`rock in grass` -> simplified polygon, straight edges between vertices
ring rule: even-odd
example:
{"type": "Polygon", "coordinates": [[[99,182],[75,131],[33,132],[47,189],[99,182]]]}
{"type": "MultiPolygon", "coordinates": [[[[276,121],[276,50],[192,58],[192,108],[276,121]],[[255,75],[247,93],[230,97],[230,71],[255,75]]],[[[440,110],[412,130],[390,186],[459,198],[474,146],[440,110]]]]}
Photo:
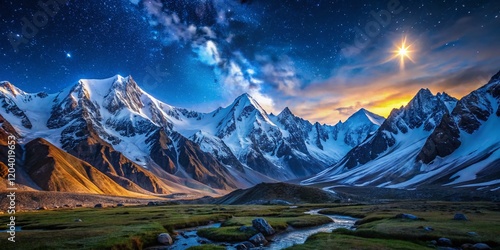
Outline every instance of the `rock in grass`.
{"type": "Polygon", "coordinates": [[[82,220],[80,219],[76,219],[73,221],[78,222],[82,222],[82,220]]]}
{"type": "Polygon", "coordinates": [[[263,246],[267,244],[268,242],[262,233],[258,233],[250,238],[249,241],[255,245],[256,246],[263,246]]]}
{"type": "Polygon", "coordinates": [[[450,239],[446,238],[442,237],[444,238],[440,238],[437,240],[437,244],[440,246],[452,246],[452,241],[450,239]]]}
{"type": "Polygon", "coordinates": [[[255,246],[254,244],[248,241],[247,241],[240,243],[235,246],[236,249],[239,250],[245,250],[254,248],[255,246]]]}
{"type": "Polygon", "coordinates": [[[457,213],[456,215],[455,213],[453,220],[466,221],[468,221],[467,217],[463,214],[459,213],[457,213]]]}
{"type": "Polygon", "coordinates": [[[475,232],[467,232],[467,235],[474,237],[478,236],[479,235],[475,232]]]}
{"type": "Polygon", "coordinates": [[[402,213],[403,214],[399,214],[394,217],[397,218],[402,219],[415,220],[419,220],[419,217],[416,216],[412,214],[408,214],[402,213]]]}
{"type": "Polygon", "coordinates": [[[155,206],[158,204],[155,202],[149,201],[151,202],[148,202],[147,206],[155,206]]]}
{"type": "Polygon", "coordinates": [[[121,203],[119,203],[118,202],[117,207],[123,207],[125,205],[121,203]]]}
{"type": "Polygon", "coordinates": [[[171,237],[168,233],[162,233],[158,235],[157,239],[158,243],[165,245],[170,245],[174,242],[173,241],[171,237]]]}
{"type": "Polygon", "coordinates": [[[464,243],[466,244],[462,244],[461,247],[462,250],[473,250],[474,248],[472,244],[470,243],[464,243]]]}
{"type": "Polygon", "coordinates": [[[100,204],[97,204],[93,207],[96,208],[103,208],[103,205],[99,203],[100,204]]]}
{"type": "Polygon", "coordinates": [[[265,219],[261,218],[257,218],[252,221],[252,226],[260,232],[267,236],[275,234],[275,231],[265,219]]]}
{"type": "Polygon", "coordinates": [[[484,243],[477,243],[473,245],[473,249],[476,250],[484,250],[493,249],[490,246],[484,243]]]}

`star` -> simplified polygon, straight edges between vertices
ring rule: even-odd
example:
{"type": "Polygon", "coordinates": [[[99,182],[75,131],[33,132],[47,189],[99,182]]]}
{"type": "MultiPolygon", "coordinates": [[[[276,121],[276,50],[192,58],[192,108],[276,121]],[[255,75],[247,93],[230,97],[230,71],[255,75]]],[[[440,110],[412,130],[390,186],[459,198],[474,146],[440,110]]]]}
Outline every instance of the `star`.
{"type": "Polygon", "coordinates": [[[72,57],[71,53],[67,52],[66,54],[66,58],[72,58],[72,57]]]}
{"type": "Polygon", "coordinates": [[[414,61],[411,56],[411,53],[415,51],[410,50],[410,49],[413,44],[411,44],[407,45],[407,38],[406,36],[402,39],[401,44],[402,45],[397,46],[397,49],[393,51],[393,56],[391,59],[391,60],[396,58],[399,57],[400,61],[400,68],[403,69],[404,69],[405,65],[405,59],[409,59],[410,61],[414,62],[414,61]]]}

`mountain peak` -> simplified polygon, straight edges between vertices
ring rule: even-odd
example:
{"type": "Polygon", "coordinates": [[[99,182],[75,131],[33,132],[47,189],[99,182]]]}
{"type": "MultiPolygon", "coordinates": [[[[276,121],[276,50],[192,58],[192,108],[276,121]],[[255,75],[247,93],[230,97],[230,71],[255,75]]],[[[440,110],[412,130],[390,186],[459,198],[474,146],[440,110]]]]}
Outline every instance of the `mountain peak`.
{"type": "Polygon", "coordinates": [[[431,91],[427,88],[422,88],[417,92],[416,96],[434,96],[431,91]]]}
{"type": "Polygon", "coordinates": [[[279,114],[278,116],[280,117],[287,116],[294,116],[294,115],[288,107],[285,107],[279,114]]]}
{"type": "Polygon", "coordinates": [[[253,97],[247,93],[245,93],[236,98],[232,105],[233,107],[240,106],[244,107],[251,106],[252,106],[260,112],[267,115],[267,113],[253,97]]]}
{"type": "Polygon", "coordinates": [[[500,82],[500,71],[498,72],[493,76],[492,77],[488,83],[499,82],[500,82]]]}
{"type": "Polygon", "coordinates": [[[352,123],[363,123],[370,122],[374,124],[379,126],[384,122],[385,118],[369,111],[364,108],[361,108],[347,119],[345,123],[347,124],[352,123]]]}
{"type": "Polygon", "coordinates": [[[14,97],[20,94],[24,94],[25,92],[15,86],[9,82],[7,81],[2,81],[4,82],[0,82],[0,92],[9,93],[13,95],[14,97]]]}

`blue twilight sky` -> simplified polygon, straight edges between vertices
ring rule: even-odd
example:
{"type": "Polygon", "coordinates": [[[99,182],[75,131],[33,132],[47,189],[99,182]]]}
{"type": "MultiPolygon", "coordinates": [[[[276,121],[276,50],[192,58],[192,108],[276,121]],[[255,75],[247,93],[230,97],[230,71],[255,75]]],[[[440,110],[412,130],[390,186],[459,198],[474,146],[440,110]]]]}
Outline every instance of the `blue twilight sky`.
{"type": "Polygon", "coordinates": [[[236,96],[246,92],[253,96],[268,112],[278,112],[287,106],[296,114],[310,120],[333,124],[363,107],[373,112],[386,116],[391,109],[406,104],[420,88],[429,88],[434,93],[444,91],[458,98],[487,82],[492,75],[500,70],[500,1],[419,1],[389,0],[379,1],[291,0],[277,1],[255,0],[108,0],[100,1],[42,0],[40,5],[37,1],[3,1],[0,13],[0,80],[7,80],[28,92],[56,92],[82,78],[106,78],[117,74],[132,75],[142,88],[165,103],[201,111],[207,111],[230,104],[236,96]]]}

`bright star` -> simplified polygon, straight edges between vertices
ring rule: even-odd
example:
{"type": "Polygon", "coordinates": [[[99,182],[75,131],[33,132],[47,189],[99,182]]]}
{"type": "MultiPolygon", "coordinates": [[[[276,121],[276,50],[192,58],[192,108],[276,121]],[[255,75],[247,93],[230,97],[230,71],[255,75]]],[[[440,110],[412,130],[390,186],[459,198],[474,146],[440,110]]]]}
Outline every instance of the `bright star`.
{"type": "Polygon", "coordinates": [[[391,60],[396,58],[399,57],[400,59],[400,68],[403,69],[404,69],[405,61],[405,59],[409,59],[410,61],[414,62],[414,61],[411,56],[411,53],[415,51],[410,50],[410,49],[413,44],[411,44],[407,45],[407,40],[406,35],[401,42],[401,45],[396,47],[398,48],[392,52],[394,54],[391,60]]]}
{"type": "Polygon", "coordinates": [[[72,56],[70,53],[66,53],[66,57],[69,58],[73,57],[72,56]]]}

